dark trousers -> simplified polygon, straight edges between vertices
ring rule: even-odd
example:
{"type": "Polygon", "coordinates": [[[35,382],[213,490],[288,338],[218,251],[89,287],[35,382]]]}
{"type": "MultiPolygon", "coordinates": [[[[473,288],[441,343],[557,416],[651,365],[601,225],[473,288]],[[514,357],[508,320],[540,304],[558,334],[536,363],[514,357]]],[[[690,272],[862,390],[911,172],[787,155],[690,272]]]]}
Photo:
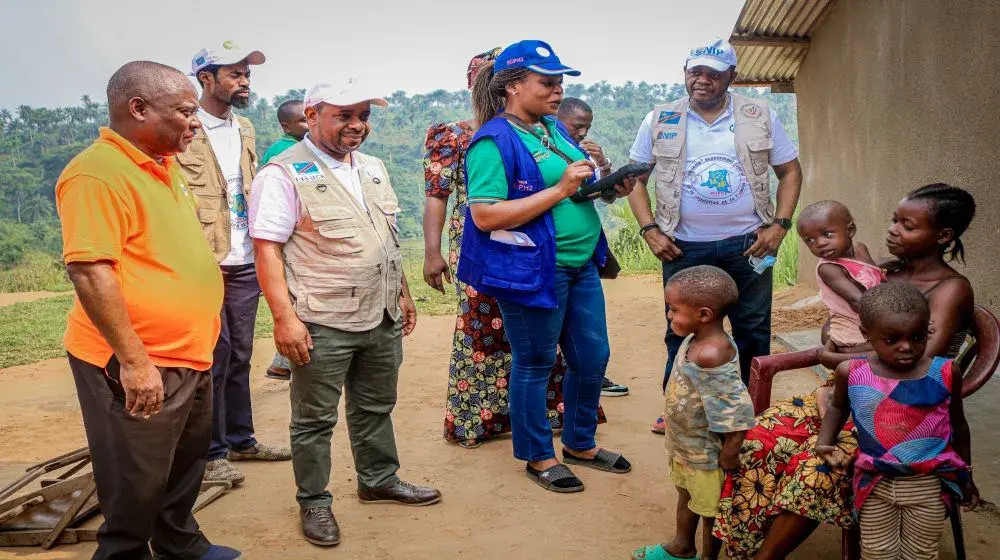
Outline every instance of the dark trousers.
{"type": "Polygon", "coordinates": [[[198,494],[205,468],[205,457],[211,434],[211,385],[208,372],[200,372],[185,368],[160,368],[164,387],[164,402],[160,412],[148,419],[133,417],[124,410],[125,394],[120,382],[119,365],[114,356],[104,369],[68,355],[78,393],[104,522],[98,531],[98,548],[92,558],[106,560],[141,560],[151,558],[149,545],[159,557],[167,559],[197,559],[209,549],[210,543],[200,531],[191,511],[198,494]]]}
{"type": "MultiPolygon", "coordinates": [[[[745,384],[749,385],[751,359],[770,353],[772,280],[772,269],[768,268],[763,274],[756,274],[744,253],[756,239],[756,234],[747,234],[710,242],[692,242],[680,240],[674,241],[684,254],[674,261],[663,263],[663,285],[677,272],[698,265],[711,265],[722,269],[732,277],[739,290],[739,302],[728,312],[734,340],[738,348],[742,378],[745,384]]],[[[671,373],[675,357],[683,340],[672,331],[668,322],[665,340],[668,352],[663,384],[664,390],[671,373]]]]}
{"type": "Polygon", "coordinates": [[[310,353],[310,362],[302,366],[293,363],[290,384],[291,417],[290,432],[293,469],[298,490],[296,496],[301,507],[306,508],[331,506],[332,496],[327,488],[331,470],[331,434],[338,421],[338,406],[342,394],[346,396],[345,409],[348,431],[359,488],[378,488],[399,482],[396,473],[399,467],[391,414],[397,399],[397,387],[399,368],[402,362],[402,319],[393,322],[386,313],[380,325],[367,331],[348,332],[312,323],[306,323],[314,345],[310,353]]]}
{"type": "Polygon", "coordinates": [[[557,344],[562,349],[568,368],[563,380],[564,426],[561,439],[566,448],[582,451],[594,448],[601,386],[610,356],[603,290],[597,269],[592,261],[580,268],[558,267],[551,281],[555,291],[558,305],[555,309],[530,307],[498,298],[512,355],[509,396],[514,457],[526,461],[541,461],[555,457],[551,425],[547,415],[547,388],[552,369],[555,364],[557,344]]]}
{"type": "Polygon", "coordinates": [[[224,281],[224,300],[221,312],[221,332],[214,350],[214,362],[212,367],[213,399],[212,440],[208,455],[209,460],[224,458],[229,450],[243,451],[256,445],[251,408],[250,365],[260,290],[253,264],[221,267],[224,281]]]}

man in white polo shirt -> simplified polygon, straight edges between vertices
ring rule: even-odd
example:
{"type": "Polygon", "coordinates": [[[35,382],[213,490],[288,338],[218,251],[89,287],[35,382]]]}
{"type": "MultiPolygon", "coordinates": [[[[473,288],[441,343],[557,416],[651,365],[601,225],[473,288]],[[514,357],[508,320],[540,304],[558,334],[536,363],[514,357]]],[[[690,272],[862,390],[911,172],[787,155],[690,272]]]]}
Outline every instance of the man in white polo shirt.
{"type": "Polygon", "coordinates": [[[371,130],[371,105],[386,106],[387,101],[350,78],[340,82],[315,84],[303,103],[309,131],[303,140],[270,160],[254,181],[250,210],[250,229],[257,257],[257,275],[274,319],[274,338],[279,351],[293,363],[290,385],[292,459],[303,535],[308,542],[323,547],[340,543],[340,530],[332,510],[332,496],[328,489],[331,466],[331,436],[338,419],[338,403],[345,394],[345,411],[357,479],[357,493],[360,503],[393,503],[419,507],[440,501],[441,492],[401,481],[391,415],[396,402],[399,368],[402,362],[402,337],[411,333],[416,323],[416,311],[403,274],[397,218],[400,208],[383,161],[358,151],[371,130]]]}
{"type": "MultiPolygon", "coordinates": [[[[655,107],[642,122],[630,152],[631,161],[655,165],[651,174],[656,180],[655,219],[643,177],[628,200],[641,228],[641,234],[654,254],[663,261],[663,284],[676,272],[695,265],[712,265],[722,268],[735,279],[740,291],[739,304],[729,313],[738,350],[744,382],[748,382],[751,358],[769,353],[772,269],[756,272],[749,259],[759,259],[775,254],[791,225],[791,219],[799,197],[801,177],[797,148],[792,144],[776,114],[760,98],[750,98],[728,91],[736,76],[737,57],[728,42],[719,40],[692,50],[685,64],[685,85],[689,97],[655,107]],[[772,167],[779,181],[774,205],[769,187],[768,169],[772,167]]],[[[668,379],[681,339],[667,327],[668,358],[663,382],[668,379]]]]}
{"type": "Polygon", "coordinates": [[[242,48],[232,40],[203,49],[193,56],[192,71],[202,88],[198,117],[203,124],[187,151],[178,155],[177,159],[192,191],[198,198],[198,215],[202,228],[222,272],[224,283],[224,300],[221,316],[222,329],[213,354],[213,431],[205,473],[205,480],[228,481],[235,485],[244,482],[244,474],[229,462],[235,460],[289,460],[289,448],[259,442],[255,439],[251,408],[250,365],[260,290],[255,271],[253,249],[248,227],[248,199],[257,164],[254,127],[249,120],[233,114],[232,109],[248,107],[250,100],[250,65],[264,64],[265,56],[259,51],[242,48]]]}

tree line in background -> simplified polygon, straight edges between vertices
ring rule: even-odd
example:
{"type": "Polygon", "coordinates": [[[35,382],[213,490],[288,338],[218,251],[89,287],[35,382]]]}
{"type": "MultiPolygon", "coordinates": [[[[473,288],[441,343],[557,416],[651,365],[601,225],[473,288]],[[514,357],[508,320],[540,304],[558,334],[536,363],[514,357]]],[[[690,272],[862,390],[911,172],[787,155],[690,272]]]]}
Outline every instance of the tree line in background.
{"type": "MultiPolygon", "coordinates": [[[[56,262],[61,252],[61,239],[54,204],[54,184],[66,164],[97,137],[99,127],[108,125],[107,106],[84,96],[78,106],[49,109],[20,106],[14,112],[0,109],[0,269],[9,269],[21,264],[47,259],[56,262]]],[[[425,131],[434,123],[465,119],[471,116],[470,92],[438,90],[427,94],[408,95],[400,90],[389,96],[390,107],[376,109],[372,119],[373,131],[362,150],[385,161],[403,209],[400,219],[401,232],[404,237],[419,237],[424,195],[422,160],[425,131]]],[[[565,96],[582,98],[594,108],[595,120],[590,137],[599,143],[616,166],[627,163],[629,149],[641,121],[654,105],[684,96],[682,84],[627,83],[618,87],[602,82],[588,86],[569,84],[565,96]]],[[[276,107],[285,100],[304,97],[304,90],[290,90],[269,100],[254,95],[248,108],[238,112],[255,123],[258,149],[262,153],[283,134],[276,120],[276,107]]],[[[782,120],[794,142],[798,141],[793,94],[771,94],[759,89],[746,89],[741,93],[766,99],[782,120]]]]}

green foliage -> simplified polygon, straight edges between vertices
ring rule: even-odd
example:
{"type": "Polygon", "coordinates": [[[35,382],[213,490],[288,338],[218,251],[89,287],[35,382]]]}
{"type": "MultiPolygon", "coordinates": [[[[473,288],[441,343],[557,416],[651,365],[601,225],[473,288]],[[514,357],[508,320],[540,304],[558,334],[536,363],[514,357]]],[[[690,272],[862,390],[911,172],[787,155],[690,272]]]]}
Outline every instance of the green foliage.
{"type": "Polygon", "coordinates": [[[794,285],[797,281],[797,269],[799,249],[799,239],[796,233],[795,223],[799,214],[797,209],[793,218],[793,226],[783,241],[779,249],[777,256],[777,260],[774,266],[773,282],[774,288],[779,288],[794,285]]]}
{"type": "Polygon", "coordinates": [[[32,223],[22,223],[0,220],[0,270],[20,263],[27,262],[29,255],[33,252],[39,252],[54,256],[61,253],[61,239],[58,221],[51,218],[38,220],[32,223]]]}
{"type": "Polygon", "coordinates": [[[640,235],[640,226],[633,216],[626,201],[620,200],[610,207],[609,216],[614,227],[609,237],[609,247],[625,274],[646,273],[657,273],[661,271],[661,264],[659,260],[649,249],[647,245],[640,235]]]}
{"type": "Polygon", "coordinates": [[[445,293],[443,294],[431,288],[423,279],[423,244],[421,239],[411,238],[402,241],[401,245],[404,261],[403,267],[411,295],[417,307],[419,315],[447,315],[456,313],[457,298],[454,284],[445,283],[445,293]]]}
{"type": "Polygon", "coordinates": [[[50,255],[42,252],[31,251],[22,257],[22,261],[17,266],[7,269],[0,269],[0,293],[7,293],[33,291],[63,291],[71,289],[71,285],[66,274],[64,266],[50,255]]]}
{"type": "MultiPolygon", "coordinates": [[[[25,261],[28,248],[58,257],[62,249],[54,209],[54,186],[59,174],[68,162],[97,136],[98,128],[107,124],[107,106],[83,97],[79,106],[52,109],[23,106],[12,112],[0,110],[0,268],[9,268],[25,261]]],[[[409,96],[401,90],[388,97],[390,107],[376,109],[372,118],[373,131],[362,150],[385,160],[403,209],[399,221],[403,238],[418,239],[421,235],[421,224],[424,201],[424,183],[422,163],[426,130],[434,123],[466,119],[472,116],[469,91],[437,91],[409,96]]],[[[640,122],[655,105],[684,95],[682,84],[657,84],[627,82],[619,87],[603,82],[587,86],[572,84],[567,86],[566,95],[585,99],[595,109],[595,121],[590,137],[603,146],[608,157],[618,166],[627,162],[629,150],[640,122]]],[[[261,154],[282,135],[276,116],[276,106],[288,99],[302,99],[305,91],[292,89],[269,100],[252,95],[250,107],[239,112],[255,123],[257,147],[261,154]]],[[[759,89],[744,89],[741,93],[766,98],[785,124],[793,141],[797,141],[794,96],[789,94],[771,94],[759,89]]],[[[635,221],[626,213],[610,220],[609,226],[627,236],[635,221]]],[[[636,245],[633,264],[640,269],[655,265],[636,245]]],[[[627,263],[632,262],[627,249],[638,239],[627,240],[624,236],[618,243],[627,263]]],[[[413,265],[411,288],[422,285],[418,265],[413,265]]],[[[434,293],[418,295],[434,302],[434,293]]]]}

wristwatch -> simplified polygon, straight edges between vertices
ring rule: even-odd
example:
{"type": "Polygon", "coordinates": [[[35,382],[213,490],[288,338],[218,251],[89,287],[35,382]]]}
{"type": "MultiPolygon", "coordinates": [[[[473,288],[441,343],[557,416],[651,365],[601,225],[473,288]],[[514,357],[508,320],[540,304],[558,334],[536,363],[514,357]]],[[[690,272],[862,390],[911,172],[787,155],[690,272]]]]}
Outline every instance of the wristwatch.
{"type": "Polygon", "coordinates": [[[791,229],[792,225],[792,220],[788,218],[775,218],[773,223],[778,225],[787,231],[791,229]]]}

